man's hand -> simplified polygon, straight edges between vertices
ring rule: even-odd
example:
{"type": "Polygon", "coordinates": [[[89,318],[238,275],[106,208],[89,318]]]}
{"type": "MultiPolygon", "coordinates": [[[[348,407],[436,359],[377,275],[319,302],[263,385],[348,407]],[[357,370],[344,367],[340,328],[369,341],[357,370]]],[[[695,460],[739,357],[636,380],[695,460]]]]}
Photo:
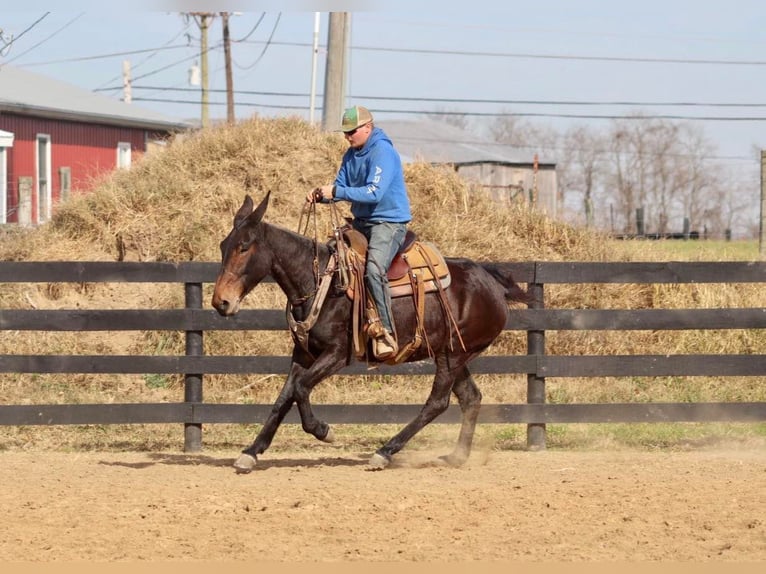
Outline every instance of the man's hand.
{"type": "Polygon", "coordinates": [[[332,199],[333,195],[333,185],[326,185],[316,188],[308,193],[306,199],[307,202],[317,202],[323,199],[332,199]]]}

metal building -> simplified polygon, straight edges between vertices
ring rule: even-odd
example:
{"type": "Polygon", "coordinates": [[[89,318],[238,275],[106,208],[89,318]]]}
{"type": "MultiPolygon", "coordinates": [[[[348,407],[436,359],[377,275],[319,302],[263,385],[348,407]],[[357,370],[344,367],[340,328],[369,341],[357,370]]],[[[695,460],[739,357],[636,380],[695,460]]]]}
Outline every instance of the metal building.
{"type": "Polygon", "coordinates": [[[173,133],[190,128],[189,124],[40,75],[4,64],[0,69],[0,223],[37,224],[48,220],[56,203],[67,197],[70,192],[87,191],[99,176],[116,168],[125,167],[145,152],[154,141],[161,141],[173,133]]]}
{"type": "Polygon", "coordinates": [[[541,158],[536,158],[533,153],[527,155],[518,149],[483,139],[467,131],[441,121],[427,119],[415,120],[389,120],[385,118],[374,122],[389,135],[405,163],[420,161],[433,164],[450,164],[462,176],[486,189],[496,200],[505,202],[518,201],[531,202],[553,218],[557,212],[557,187],[556,164],[541,158]]]}

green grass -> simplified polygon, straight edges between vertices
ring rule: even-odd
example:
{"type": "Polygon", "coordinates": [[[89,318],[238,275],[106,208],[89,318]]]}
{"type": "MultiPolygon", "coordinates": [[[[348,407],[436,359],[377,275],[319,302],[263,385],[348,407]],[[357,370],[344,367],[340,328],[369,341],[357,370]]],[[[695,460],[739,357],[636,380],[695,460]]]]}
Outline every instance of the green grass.
{"type": "Polygon", "coordinates": [[[148,374],[144,376],[144,380],[147,387],[151,389],[156,389],[160,388],[162,389],[167,388],[171,385],[168,377],[160,374],[148,374]]]}
{"type": "Polygon", "coordinates": [[[618,242],[620,248],[634,249],[639,253],[651,253],[651,260],[686,261],[757,261],[762,259],[759,253],[759,240],[738,240],[734,241],[716,240],[633,240],[618,242]]]}

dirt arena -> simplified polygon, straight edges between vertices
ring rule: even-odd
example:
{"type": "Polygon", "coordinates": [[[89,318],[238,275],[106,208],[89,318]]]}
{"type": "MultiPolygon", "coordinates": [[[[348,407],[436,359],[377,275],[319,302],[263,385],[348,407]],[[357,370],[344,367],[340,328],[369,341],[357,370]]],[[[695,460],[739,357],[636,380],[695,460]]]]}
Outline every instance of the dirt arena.
{"type": "Polygon", "coordinates": [[[293,453],[267,453],[250,475],[236,475],[231,466],[233,453],[122,453],[0,452],[1,561],[258,561],[399,561],[403,562],[516,561],[763,561],[766,557],[766,453],[762,448],[687,452],[558,452],[488,451],[475,453],[463,469],[437,467],[432,451],[402,452],[391,467],[378,473],[365,470],[369,452],[347,452],[318,444],[315,449],[293,453]]]}

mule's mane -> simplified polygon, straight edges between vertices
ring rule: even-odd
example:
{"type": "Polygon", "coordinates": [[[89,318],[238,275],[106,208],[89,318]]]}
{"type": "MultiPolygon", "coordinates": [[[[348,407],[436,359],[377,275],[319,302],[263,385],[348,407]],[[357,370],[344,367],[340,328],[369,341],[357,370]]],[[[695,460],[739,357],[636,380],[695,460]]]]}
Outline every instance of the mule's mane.
{"type": "Polygon", "coordinates": [[[319,276],[325,269],[330,258],[330,250],[327,244],[315,241],[311,238],[277,225],[261,221],[261,233],[264,242],[272,253],[272,262],[271,275],[281,287],[290,302],[296,305],[309,299],[315,294],[319,284],[319,276]]]}
{"type": "MultiPolygon", "coordinates": [[[[262,221],[264,232],[264,237],[270,234],[274,237],[280,238],[285,234],[292,240],[298,243],[296,251],[305,251],[313,256],[317,244],[320,254],[324,254],[329,253],[329,247],[327,244],[305,235],[296,232],[279,225],[262,221]]],[[[283,242],[282,246],[287,245],[287,242],[283,242]]]]}

